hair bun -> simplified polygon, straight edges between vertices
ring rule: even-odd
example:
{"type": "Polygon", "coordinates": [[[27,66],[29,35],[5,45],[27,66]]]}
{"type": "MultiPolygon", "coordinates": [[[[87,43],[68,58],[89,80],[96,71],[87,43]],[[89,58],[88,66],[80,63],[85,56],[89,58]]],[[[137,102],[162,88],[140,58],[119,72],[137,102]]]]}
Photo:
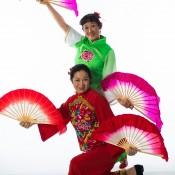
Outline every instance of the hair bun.
{"type": "Polygon", "coordinates": [[[94,14],[97,18],[101,18],[100,15],[100,13],[96,12],[94,12],[94,14]]]}

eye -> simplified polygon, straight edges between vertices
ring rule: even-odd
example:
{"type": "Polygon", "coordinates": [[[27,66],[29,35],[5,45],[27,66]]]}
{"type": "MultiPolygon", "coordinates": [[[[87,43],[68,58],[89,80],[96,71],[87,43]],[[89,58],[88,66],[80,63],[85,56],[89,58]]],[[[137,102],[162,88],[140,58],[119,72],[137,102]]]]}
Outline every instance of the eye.
{"type": "Polygon", "coordinates": [[[85,78],[84,80],[85,82],[89,81],[89,78],[85,78]]]}
{"type": "Polygon", "coordinates": [[[88,30],[90,28],[86,26],[85,25],[84,30],[88,30]]]}
{"type": "Polygon", "coordinates": [[[73,82],[79,82],[81,80],[77,79],[74,79],[73,82]]]}

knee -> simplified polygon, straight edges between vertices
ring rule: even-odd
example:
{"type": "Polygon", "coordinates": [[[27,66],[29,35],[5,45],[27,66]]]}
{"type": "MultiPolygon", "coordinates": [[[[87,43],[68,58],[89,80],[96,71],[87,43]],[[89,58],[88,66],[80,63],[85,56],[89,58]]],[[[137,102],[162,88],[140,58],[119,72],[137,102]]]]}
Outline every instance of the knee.
{"type": "Polygon", "coordinates": [[[75,157],[71,159],[70,164],[71,167],[78,167],[79,162],[78,164],[79,161],[77,157],[75,157]]]}
{"type": "Polygon", "coordinates": [[[72,160],[70,161],[69,170],[69,175],[78,175],[82,174],[81,165],[81,163],[78,157],[76,157],[72,158],[72,160]]]}

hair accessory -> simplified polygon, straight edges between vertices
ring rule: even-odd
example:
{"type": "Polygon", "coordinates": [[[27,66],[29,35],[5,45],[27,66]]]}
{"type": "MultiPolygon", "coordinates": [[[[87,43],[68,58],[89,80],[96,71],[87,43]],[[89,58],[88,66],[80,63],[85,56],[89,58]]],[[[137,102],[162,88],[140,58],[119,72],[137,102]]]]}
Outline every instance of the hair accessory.
{"type": "Polygon", "coordinates": [[[100,13],[96,12],[94,12],[94,15],[98,17],[99,18],[101,18],[100,13]]]}

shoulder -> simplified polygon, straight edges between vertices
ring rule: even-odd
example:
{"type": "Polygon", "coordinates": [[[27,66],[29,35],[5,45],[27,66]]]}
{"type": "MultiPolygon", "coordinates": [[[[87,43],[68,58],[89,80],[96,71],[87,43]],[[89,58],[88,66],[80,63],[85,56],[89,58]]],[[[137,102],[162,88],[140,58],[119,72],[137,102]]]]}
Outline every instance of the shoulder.
{"type": "Polygon", "coordinates": [[[69,46],[73,46],[79,41],[80,41],[83,36],[83,35],[80,34],[80,33],[70,26],[69,25],[69,29],[66,35],[65,40],[65,44],[66,42],[69,46]]]}
{"type": "Polygon", "coordinates": [[[106,100],[106,99],[101,93],[96,90],[92,89],[91,88],[88,92],[91,97],[93,97],[94,101],[98,99],[99,100],[107,101],[106,100]]]}
{"type": "Polygon", "coordinates": [[[104,51],[105,50],[107,55],[108,54],[111,52],[115,52],[114,51],[110,44],[108,42],[107,44],[106,37],[102,35],[101,36],[100,40],[101,48],[102,46],[104,51]]]}
{"type": "Polygon", "coordinates": [[[64,103],[70,103],[75,100],[75,98],[78,96],[75,94],[67,98],[66,102],[64,103]]]}
{"type": "Polygon", "coordinates": [[[88,41],[89,41],[87,37],[82,35],[81,36],[81,37],[79,41],[74,45],[78,48],[82,46],[82,43],[84,45],[88,45],[88,41]]]}
{"type": "Polygon", "coordinates": [[[101,40],[103,40],[105,44],[105,45],[108,49],[110,52],[114,52],[114,50],[112,46],[107,42],[107,38],[105,36],[101,35],[101,40]]]}
{"type": "Polygon", "coordinates": [[[98,91],[97,91],[94,89],[89,89],[88,92],[88,94],[95,95],[93,96],[98,96],[99,95],[98,91]]]}

